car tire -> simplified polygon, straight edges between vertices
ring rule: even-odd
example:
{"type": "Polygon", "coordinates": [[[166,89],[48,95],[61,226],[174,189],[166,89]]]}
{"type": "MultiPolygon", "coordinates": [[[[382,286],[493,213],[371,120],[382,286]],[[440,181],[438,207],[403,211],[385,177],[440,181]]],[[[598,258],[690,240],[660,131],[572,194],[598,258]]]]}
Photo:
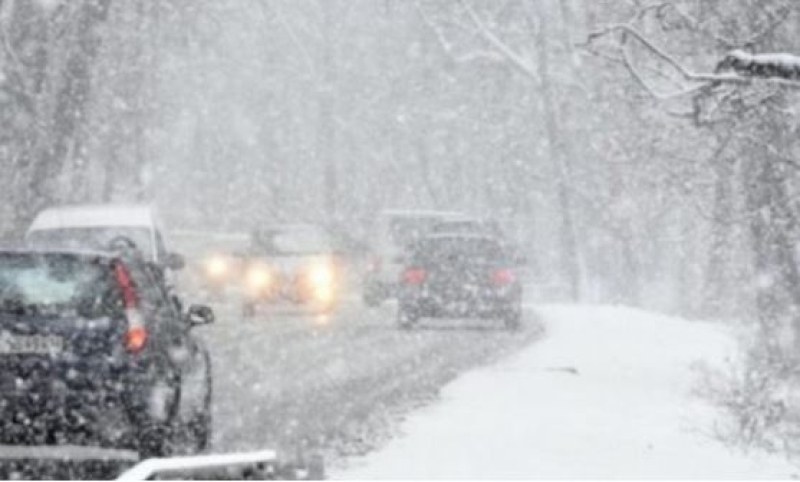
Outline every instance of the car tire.
{"type": "Polygon", "coordinates": [[[149,413],[137,426],[137,433],[135,447],[138,451],[141,459],[156,457],[167,457],[173,454],[176,440],[180,427],[176,426],[177,415],[180,402],[180,384],[176,381],[166,383],[172,386],[172,395],[165,408],[167,415],[165,421],[151,419],[149,413]]]}
{"type": "Polygon", "coordinates": [[[255,303],[249,302],[245,302],[242,306],[242,316],[246,318],[251,318],[255,316],[256,308],[255,303]]]}
{"type": "Polygon", "coordinates": [[[363,296],[363,301],[365,305],[370,308],[375,308],[382,304],[385,299],[384,295],[383,290],[380,286],[372,284],[367,286],[364,291],[363,296]]]}
{"type": "Polygon", "coordinates": [[[397,323],[400,329],[407,330],[411,329],[417,324],[418,320],[418,316],[412,311],[407,308],[402,307],[398,308],[397,323]]]}
{"type": "Polygon", "coordinates": [[[167,457],[171,455],[173,450],[174,427],[170,424],[154,422],[150,422],[139,428],[139,432],[137,438],[136,448],[139,453],[140,459],[167,457]]]}
{"type": "Polygon", "coordinates": [[[505,327],[511,331],[517,330],[521,325],[522,314],[520,308],[510,308],[512,309],[505,310],[501,316],[505,327]]]}
{"type": "Polygon", "coordinates": [[[212,413],[213,387],[212,368],[210,358],[207,353],[205,354],[207,370],[206,380],[207,388],[202,410],[190,424],[190,430],[195,442],[196,451],[202,451],[207,449],[211,439],[213,423],[212,413]]]}
{"type": "Polygon", "coordinates": [[[323,480],[326,478],[325,463],[323,457],[320,455],[316,454],[311,456],[308,465],[308,469],[307,480],[323,480]]]}
{"type": "Polygon", "coordinates": [[[210,407],[205,407],[202,411],[194,416],[194,418],[187,423],[186,431],[190,442],[191,452],[198,453],[204,451],[209,447],[212,434],[212,417],[210,407]]]}

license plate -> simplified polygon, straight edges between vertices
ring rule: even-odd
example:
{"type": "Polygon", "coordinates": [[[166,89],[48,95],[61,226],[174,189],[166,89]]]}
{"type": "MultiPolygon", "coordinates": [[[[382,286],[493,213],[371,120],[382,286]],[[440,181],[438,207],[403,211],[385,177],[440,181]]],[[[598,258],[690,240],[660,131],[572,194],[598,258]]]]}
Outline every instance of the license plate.
{"type": "Polygon", "coordinates": [[[57,336],[39,335],[16,335],[5,332],[0,332],[0,354],[54,354],[63,351],[63,339],[57,336]]]}

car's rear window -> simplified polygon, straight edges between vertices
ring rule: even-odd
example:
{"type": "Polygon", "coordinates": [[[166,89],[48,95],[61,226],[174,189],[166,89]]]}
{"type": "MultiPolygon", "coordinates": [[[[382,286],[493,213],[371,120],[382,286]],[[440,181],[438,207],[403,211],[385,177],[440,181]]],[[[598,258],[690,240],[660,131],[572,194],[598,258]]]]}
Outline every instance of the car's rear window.
{"type": "Polygon", "coordinates": [[[389,225],[389,235],[392,243],[397,246],[404,247],[413,243],[421,237],[429,233],[435,225],[436,225],[442,220],[431,217],[404,217],[390,220],[389,225]]]}
{"type": "Polygon", "coordinates": [[[495,240],[480,238],[447,237],[423,239],[416,243],[412,251],[412,258],[414,262],[426,264],[431,263],[440,263],[450,261],[466,263],[502,263],[508,261],[508,254],[495,240]]]}
{"type": "Polygon", "coordinates": [[[111,298],[114,293],[110,269],[95,258],[63,254],[0,254],[0,311],[19,313],[67,314],[78,311],[82,316],[93,317],[106,315],[113,307],[111,298]]]}

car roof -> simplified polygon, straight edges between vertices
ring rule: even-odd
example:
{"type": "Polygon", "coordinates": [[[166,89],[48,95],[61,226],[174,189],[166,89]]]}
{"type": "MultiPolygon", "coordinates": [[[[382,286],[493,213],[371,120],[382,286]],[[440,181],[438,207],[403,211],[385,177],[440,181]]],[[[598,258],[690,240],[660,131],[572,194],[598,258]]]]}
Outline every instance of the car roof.
{"type": "Polygon", "coordinates": [[[471,240],[484,240],[499,243],[497,237],[480,233],[437,233],[420,236],[419,241],[430,240],[444,240],[448,239],[471,240]]]}
{"type": "Polygon", "coordinates": [[[322,226],[309,223],[284,223],[282,224],[271,224],[260,226],[254,230],[255,232],[284,231],[309,231],[324,232],[326,231],[322,226]]]}
{"type": "Polygon", "coordinates": [[[448,224],[465,223],[484,224],[492,222],[496,222],[494,220],[485,218],[471,217],[466,215],[462,217],[443,219],[439,224],[448,224]]]}
{"type": "Polygon", "coordinates": [[[463,213],[452,211],[422,210],[398,210],[392,209],[390,210],[385,210],[381,212],[381,216],[386,217],[401,217],[416,218],[423,217],[438,218],[442,217],[451,218],[461,218],[467,216],[463,213]]]}
{"type": "Polygon", "coordinates": [[[122,204],[100,204],[90,205],[81,205],[61,206],[46,209],[38,214],[31,225],[28,231],[55,229],[71,227],[133,226],[148,227],[155,227],[155,217],[152,207],[148,205],[122,204]]]}

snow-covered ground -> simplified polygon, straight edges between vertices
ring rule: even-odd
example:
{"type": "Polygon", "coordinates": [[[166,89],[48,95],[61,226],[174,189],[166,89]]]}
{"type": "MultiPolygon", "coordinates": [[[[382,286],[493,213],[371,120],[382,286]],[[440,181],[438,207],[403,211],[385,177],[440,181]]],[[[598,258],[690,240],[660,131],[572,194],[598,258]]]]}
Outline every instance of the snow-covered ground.
{"type": "Polygon", "coordinates": [[[441,402],[413,413],[402,425],[402,435],[377,452],[351,462],[348,469],[332,475],[336,478],[713,478],[788,478],[800,471],[780,457],[729,450],[712,436],[714,422],[720,416],[708,402],[692,394],[700,379],[695,363],[720,364],[736,349],[733,337],[722,325],[687,321],[627,308],[551,306],[539,308],[548,333],[544,340],[493,366],[467,373],[443,389],[441,402]]]}

